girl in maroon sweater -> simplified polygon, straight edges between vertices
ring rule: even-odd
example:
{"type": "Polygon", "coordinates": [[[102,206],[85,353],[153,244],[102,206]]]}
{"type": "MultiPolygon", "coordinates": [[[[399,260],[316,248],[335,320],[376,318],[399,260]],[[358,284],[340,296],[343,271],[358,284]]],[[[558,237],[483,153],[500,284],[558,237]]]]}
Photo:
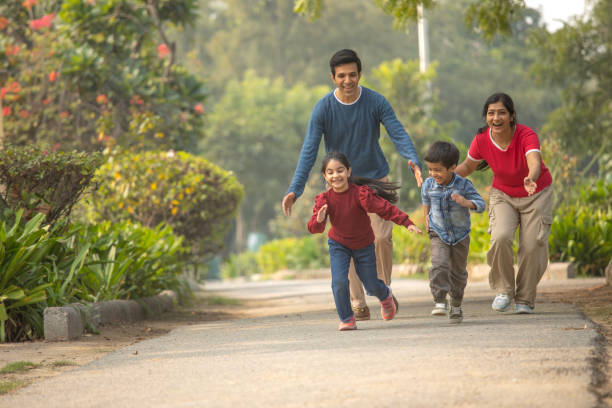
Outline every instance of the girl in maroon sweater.
{"type": "Polygon", "coordinates": [[[396,313],[396,307],[393,301],[391,289],[377,277],[376,260],[374,249],[374,236],[367,213],[375,213],[385,219],[406,227],[412,232],[421,233],[407,215],[391,203],[397,202],[396,184],[370,179],[351,176],[351,168],[347,158],[343,153],[331,152],[323,160],[321,171],[330,189],[316,197],[312,216],[308,223],[308,228],[311,233],[322,233],[325,229],[326,222],[328,215],[332,226],[328,233],[333,295],[340,321],[339,330],[356,330],[355,318],[350,302],[348,271],[351,258],[354,262],[356,271],[364,286],[368,295],[376,296],[380,300],[382,318],[390,321],[396,313]]]}

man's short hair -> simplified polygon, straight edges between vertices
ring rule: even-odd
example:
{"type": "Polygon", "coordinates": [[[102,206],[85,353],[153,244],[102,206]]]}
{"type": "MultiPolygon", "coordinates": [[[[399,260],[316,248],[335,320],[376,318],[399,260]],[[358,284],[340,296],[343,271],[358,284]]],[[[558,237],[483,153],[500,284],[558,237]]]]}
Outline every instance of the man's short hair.
{"type": "Polygon", "coordinates": [[[350,49],[342,49],[333,55],[330,60],[330,66],[332,75],[335,77],[335,67],[346,64],[353,63],[357,63],[358,73],[362,72],[361,71],[361,62],[356,52],[350,49]]]}
{"type": "Polygon", "coordinates": [[[435,141],[429,148],[424,159],[426,162],[433,163],[442,163],[447,169],[454,165],[458,164],[460,154],[458,148],[453,144],[448,142],[442,141],[435,141]]]}

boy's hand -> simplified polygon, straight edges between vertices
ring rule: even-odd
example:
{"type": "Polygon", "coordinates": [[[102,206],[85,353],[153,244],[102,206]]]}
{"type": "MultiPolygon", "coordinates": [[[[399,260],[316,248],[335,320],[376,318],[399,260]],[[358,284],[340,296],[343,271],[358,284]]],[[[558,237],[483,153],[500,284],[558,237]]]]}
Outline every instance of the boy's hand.
{"type": "Polygon", "coordinates": [[[454,193],[452,195],[451,193],[451,198],[460,205],[466,208],[472,209],[476,209],[476,205],[470,200],[465,199],[462,195],[454,193]]]}
{"type": "Polygon", "coordinates": [[[327,208],[327,204],[324,204],[320,209],[317,214],[317,222],[320,223],[324,222],[327,214],[326,212],[327,208]]]}
{"type": "Polygon", "coordinates": [[[407,227],[408,231],[413,233],[422,234],[422,231],[415,225],[413,224],[407,227]]]}

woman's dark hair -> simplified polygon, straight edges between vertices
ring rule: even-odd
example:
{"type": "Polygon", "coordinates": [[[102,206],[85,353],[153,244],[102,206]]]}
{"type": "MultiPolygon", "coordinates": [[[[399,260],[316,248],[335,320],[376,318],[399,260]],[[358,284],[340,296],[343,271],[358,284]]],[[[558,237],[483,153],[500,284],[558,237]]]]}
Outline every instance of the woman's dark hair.
{"type": "MultiPolygon", "coordinates": [[[[485,102],[482,113],[482,117],[486,120],[489,105],[494,103],[501,102],[508,111],[512,119],[511,118],[510,126],[515,128],[516,122],[516,112],[514,106],[513,100],[508,94],[499,92],[489,96],[485,102]]],[[[489,166],[487,162],[483,160],[483,161],[478,164],[476,170],[486,170],[489,166]]],[[[482,133],[488,128],[488,124],[478,129],[477,133],[482,133]]]]}
{"type": "Polygon", "coordinates": [[[329,63],[332,75],[335,77],[335,68],[338,66],[351,63],[356,63],[359,74],[361,71],[361,62],[356,52],[350,49],[342,49],[334,54],[331,58],[329,63]]]}
{"type": "Polygon", "coordinates": [[[424,159],[426,162],[433,163],[442,163],[447,170],[452,166],[458,164],[460,154],[459,151],[455,145],[451,143],[443,141],[435,141],[429,148],[424,159]]]}
{"type": "MultiPolygon", "coordinates": [[[[397,202],[398,198],[397,190],[401,187],[397,183],[385,182],[379,180],[351,175],[348,179],[348,182],[361,186],[364,185],[372,189],[377,195],[393,204],[397,202]]],[[[348,158],[341,152],[332,151],[325,156],[322,162],[321,173],[324,174],[328,165],[331,160],[336,160],[345,166],[347,170],[351,168],[348,158]]]]}

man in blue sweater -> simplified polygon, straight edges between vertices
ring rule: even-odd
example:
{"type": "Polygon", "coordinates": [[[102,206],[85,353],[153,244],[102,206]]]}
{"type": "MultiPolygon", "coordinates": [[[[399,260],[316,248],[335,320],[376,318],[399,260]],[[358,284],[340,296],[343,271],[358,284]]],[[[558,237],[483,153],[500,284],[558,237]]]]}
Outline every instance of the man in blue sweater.
{"type": "MultiPolygon", "coordinates": [[[[361,74],[361,62],[354,50],[344,49],[334,54],[330,60],[331,78],[337,88],[323,97],[315,106],[311,115],[295,173],[287,193],[282,201],[283,213],[288,216],[296,199],[302,194],[310,172],[315,162],[322,135],[326,152],[337,151],[344,153],[348,158],[352,166],[352,175],[387,180],[390,169],[379,144],[380,132],[380,124],[382,123],[400,155],[408,160],[419,187],[422,183],[420,164],[413,143],[388,102],[381,94],[359,85],[361,74]]],[[[393,223],[385,220],[375,214],[370,214],[371,221],[375,236],[375,247],[378,277],[388,285],[391,283],[392,259],[393,254],[392,237],[393,223]]],[[[366,302],[362,284],[357,275],[352,262],[349,272],[351,302],[357,320],[366,320],[370,318],[370,313],[366,302]]]]}

